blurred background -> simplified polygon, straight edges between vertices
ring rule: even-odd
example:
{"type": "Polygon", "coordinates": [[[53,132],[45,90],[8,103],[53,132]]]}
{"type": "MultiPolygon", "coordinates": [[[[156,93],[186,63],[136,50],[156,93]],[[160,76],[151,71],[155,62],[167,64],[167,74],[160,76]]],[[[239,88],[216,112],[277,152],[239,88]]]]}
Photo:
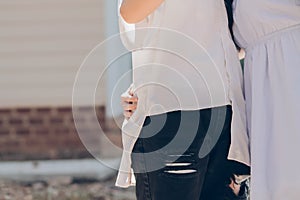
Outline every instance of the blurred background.
{"type": "MultiPolygon", "coordinates": [[[[117,0],[0,0],[0,7],[0,174],[0,200],[9,199],[20,199],[32,200],[53,199],[62,200],[66,199],[125,200],[134,199],[133,188],[124,191],[113,186],[116,172],[119,163],[120,151],[116,151],[112,146],[121,147],[121,135],[119,126],[123,119],[118,97],[130,85],[131,75],[122,78],[122,84],[116,87],[122,75],[129,71],[131,67],[130,55],[124,55],[111,65],[99,81],[96,90],[95,105],[91,105],[83,100],[77,108],[83,117],[76,122],[81,124],[81,134],[98,134],[97,139],[92,138],[88,141],[94,147],[93,151],[105,160],[104,164],[95,159],[82,143],[76,129],[72,112],[72,92],[77,73],[84,59],[94,47],[111,36],[118,33],[117,0]],[[103,133],[89,125],[95,110],[98,123],[104,131],[103,133]],[[112,143],[111,145],[103,138],[108,138],[112,143]]],[[[113,53],[114,49],[124,47],[107,45],[105,51],[99,53],[95,59],[90,61],[95,66],[103,67],[102,63],[113,53]]],[[[88,90],[96,86],[87,80],[82,87],[88,90]]]]}

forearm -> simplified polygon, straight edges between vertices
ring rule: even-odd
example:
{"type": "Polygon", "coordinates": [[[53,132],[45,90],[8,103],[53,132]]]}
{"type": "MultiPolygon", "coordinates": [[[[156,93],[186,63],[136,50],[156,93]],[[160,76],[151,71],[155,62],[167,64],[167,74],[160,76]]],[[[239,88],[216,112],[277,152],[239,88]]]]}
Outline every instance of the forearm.
{"type": "Polygon", "coordinates": [[[123,0],[120,10],[120,12],[125,21],[129,23],[136,23],[144,19],[150,14],[156,10],[161,4],[164,0],[123,0]]]}

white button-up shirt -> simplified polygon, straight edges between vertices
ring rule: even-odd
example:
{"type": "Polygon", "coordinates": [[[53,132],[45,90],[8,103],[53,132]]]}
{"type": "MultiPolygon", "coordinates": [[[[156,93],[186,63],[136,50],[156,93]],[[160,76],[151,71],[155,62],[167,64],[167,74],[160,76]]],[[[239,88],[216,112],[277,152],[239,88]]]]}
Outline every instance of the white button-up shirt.
{"type": "Polygon", "coordinates": [[[127,187],[134,184],[132,173],[130,156],[134,145],[138,137],[146,116],[155,115],[177,110],[196,110],[227,105],[231,105],[233,110],[231,129],[232,133],[231,140],[231,145],[228,158],[247,164],[250,164],[248,137],[246,130],[245,115],[245,105],[243,91],[241,69],[236,50],[229,34],[226,10],[223,0],[210,1],[196,0],[173,0],[163,2],[161,6],[144,20],[136,24],[127,24],[119,15],[121,38],[126,48],[132,52],[133,68],[133,90],[139,100],[136,110],[130,119],[124,121],[122,129],[123,153],[116,185],[122,187],[127,187]]]}

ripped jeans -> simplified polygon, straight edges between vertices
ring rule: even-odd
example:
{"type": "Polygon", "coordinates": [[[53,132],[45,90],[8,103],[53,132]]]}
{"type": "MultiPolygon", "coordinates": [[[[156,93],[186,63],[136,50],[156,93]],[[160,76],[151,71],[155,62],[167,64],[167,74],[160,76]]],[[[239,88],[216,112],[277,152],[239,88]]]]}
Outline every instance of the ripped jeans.
{"type": "Polygon", "coordinates": [[[234,174],[241,175],[249,174],[250,168],[238,162],[226,160],[230,145],[230,132],[232,112],[231,106],[224,106],[222,107],[192,111],[176,111],[158,115],[147,117],[145,121],[140,135],[134,147],[132,155],[132,165],[136,179],[136,194],[137,200],[235,200],[232,196],[228,195],[228,186],[234,174]],[[214,136],[210,137],[212,147],[208,147],[207,155],[203,156],[199,155],[205,136],[212,131],[214,136]],[[212,112],[215,108],[224,111],[216,115],[217,117],[212,117],[212,112]],[[218,116],[223,113],[224,117],[218,116]]]}

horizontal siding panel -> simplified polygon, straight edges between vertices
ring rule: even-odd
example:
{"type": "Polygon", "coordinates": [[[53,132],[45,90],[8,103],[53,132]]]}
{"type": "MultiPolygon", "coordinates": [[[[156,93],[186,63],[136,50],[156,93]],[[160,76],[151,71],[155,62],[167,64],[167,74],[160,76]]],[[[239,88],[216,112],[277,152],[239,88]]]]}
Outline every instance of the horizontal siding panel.
{"type": "MultiPolygon", "coordinates": [[[[23,83],[22,84],[30,83],[37,84],[49,83],[51,85],[53,84],[51,83],[59,84],[57,83],[62,84],[72,83],[75,81],[76,73],[78,72],[74,71],[73,73],[68,72],[62,73],[60,71],[56,71],[52,71],[47,73],[48,74],[41,72],[32,72],[16,73],[13,75],[8,73],[0,76],[0,84],[4,85],[9,83],[11,87],[12,85],[23,83]],[[15,83],[11,83],[13,78],[14,82],[15,83]]],[[[81,76],[85,78],[84,82],[93,82],[87,78],[91,77],[95,77],[95,73],[93,71],[90,71],[86,72],[81,72],[81,76]]],[[[99,77],[101,76],[99,73],[99,77]]]]}
{"type": "Polygon", "coordinates": [[[24,69],[33,70],[39,70],[37,69],[45,70],[45,68],[48,68],[48,70],[60,68],[64,67],[65,68],[71,68],[68,66],[75,67],[79,67],[81,63],[84,59],[88,52],[84,51],[85,52],[78,52],[70,54],[66,54],[62,55],[57,53],[58,54],[52,54],[50,57],[49,54],[43,54],[38,56],[30,55],[32,56],[21,54],[17,55],[17,57],[15,56],[9,56],[1,57],[0,62],[0,70],[2,73],[2,70],[7,70],[7,68],[12,68],[14,73],[18,73],[18,70],[24,71],[24,69]]]}
{"type": "MultiPolygon", "coordinates": [[[[1,26],[5,26],[5,28],[13,27],[17,25],[18,26],[24,27],[31,26],[39,26],[48,25],[50,26],[62,24],[71,24],[73,23],[72,19],[66,18],[62,19],[58,18],[52,18],[54,19],[48,18],[35,18],[31,20],[26,20],[22,19],[18,20],[4,19],[0,19],[0,24],[1,26]]],[[[103,15],[95,17],[96,16],[93,16],[85,15],[81,17],[77,19],[76,18],[76,23],[86,24],[90,23],[97,24],[99,23],[99,19],[104,20],[103,18],[104,16],[103,15]]]]}
{"type": "MultiPolygon", "coordinates": [[[[39,96],[35,96],[36,93],[41,91],[35,90],[16,91],[15,93],[11,92],[1,92],[1,102],[2,100],[1,107],[3,108],[8,107],[16,107],[49,106],[67,106],[72,105],[72,93],[68,93],[66,96],[66,91],[70,89],[68,88],[60,88],[62,89],[52,90],[47,91],[49,92],[40,93],[40,95],[39,96]],[[23,102],[20,105],[20,100],[21,98],[23,102]]],[[[105,95],[102,95],[106,92],[103,90],[104,91],[100,91],[101,95],[95,97],[95,103],[98,105],[104,105],[106,99],[105,95]]],[[[89,104],[85,102],[90,102],[90,100],[89,99],[85,99],[83,96],[79,105],[80,105],[84,106],[89,104]]]]}
{"type": "Polygon", "coordinates": [[[70,73],[70,72],[78,70],[80,66],[80,65],[77,64],[81,62],[78,60],[77,62],[71,63],[67,63],[71,65],[66,65],[64,64],[60,65],[56,64],[55,66],[51,63],[45,63],[43,66],[42,64],[38,65],[33,65],[29,63],[26,67],[26,65],[21,66],[23,67],[21,69],[18,65],[12,66],[14,65],[5,66],[7,67],[1,67],[0,65],[1,70],[1,74],[9,75],[8,74],[22,73],[22,74],[26,73],[30,71],[31,72],[43,71],[43,73],[49,73],[54,71],[62,73],[70,73]]]}
{"type": "Polygon", "coordinates": [[[76,40],[71,40],[66,38],[65,40],[55,41],[57,40],[50,40],[40,41],[33,43],[36,45],[32,45],[32,41],[24,41],[21,43],[15,43],[7,41],[2,43],[1,41],[0,56],[0,57],[5,55],[5,53],[18,53],[29,52],[34,53],[49,52],[58,51],[56,52],[73,51],[85,51],[92,50],[97,44],[101,42],[102,41],[97,42],[97,40],[91,38],[89,39],[83,40],[79,38],[76,40]]]}
{"type": "MultiPolygon", "coordinates": [[[[70,105],[72,102],[72,96],[73,86],[77,72],[84,59],[93,48],[105,39],[104,18],[104,0],[43,0],[45,1],[35,0],[18,1],[16,0],[1,0],[0,6],[0,107],[25,106],[53,106],[70,105]]],[[[101,105],[105,104],[105,81],[98,84],[96,89],[97,103],[101,105]]],[[[87,79],[80,87],[85,90],[89,90],[94,87],[91,80],[87,79]]],[[[98,58],[92,61],[93,65],[101,67],[100,62],[105,58],[103,53],[98,58]]],[[[87,77],[94,75],[94,71],[85,72],[87,77]]],[[[83,98],[82,104],[89,101],[83,98]]]]}
{"type": "Polygon", "coordinates": [[[103,28],[101,24],[91,23],[87,23],[79,24],[79,25],[73,22],[69,23],[63,24],[59,24],[50,26],[46,24],[38,26],[28,26],[24,27],[20,26],[16,26],[3,28],[4,27],[0,28],[0,40],[8,38],[16,37],[37,36],[41,35],[46,36],[57,36],[66,37],[69,35],[74,35],[78,36],[90,34],[90,33],[102,35],[101,33],[103,33],[103,28]]]}
{"type": "MultiPolygon", "coordinates": [[[[37,97],[43,94],[47,94],[50,97],[48,93],[54,91],[58,91],[63,90],[65,94],[66,93],[67,93],[71,94],[73,90],[74,84],[73,82],[62,84],[58,82],[53,82],[52,84],[46,83],[41,83],[43,82],[37,83],[41,86],[39,87],[33,87],[36,85],[33,82],[29,83],[24,82],[22,88],[20,88],[17,84],[13,85],[13,83],[10,87],[10,90],[4,90],[5,86],[0,86],[1,92],[1,101],[4,97],[8,97],[6,95],[2,96],[4,94],[10,94],[19,95],[24,92],[30,91],[34,91],[38,93],[39,95],[34,94],[34,97],[37,97]]],[[[93,90],[97,89],[98,90],[104,90],[103,83],[101,83],[92,86],[92,84],[88,82],[84,83],[86,84],[81,84],[79,89],[83,87],[83,90],[88,90],[93,89],[93,90]]]]}
{"type": "Polygon", "coordinates": [[[61,34],[54,35],[56,34],[46,35],[35,35],[37,36],[31,35],[23,35],[15,36],[11,35],[0,37],[1,43],[5,44],[6,43],[12,44],[17,43],[21,44],[24,42],[32,43],[33,42],[43,42],[46,40],[53,40],[56,42],[61,42],[67,40],[79,40],[77,41],[87,40],[102,41],[104,36],[103,30],[100,31],[102,32],[88,32],[84,34],[79,32],[76,32],[71,34],[67,33],[61,34]]]}
{"type": "Polygon", "coordinates": [[[58,50],[53,51],[49,51],[31,52],[21,52],[23,53],[15,52],[9,52],[3,53],[0,55],[1,59],[2,57],[5,58],[21,58],[33,56],[40,57],[45,57],[49,56],[58,57],[67,56],[71,56],[75,54],[79,56],[85,55],[89,53],[92,48],[87,48],[74,51],[76,50],[70,51],[65,51],[57,49],[58,50]]]}
{"type": "Polygon", "coordinates": [[[17,0],[1,0],[0,5],[6,8],[13,7],[25,7],[27,6],[31,8],[33,6],[37,4],[42,4],[48,7],[53,6],[62,5],[60,6],[71,7],[69,6],[80,4],[80,5],[102,5],[102,1],[105,1],[103,0],[88,0],[88,3],[89,4],[86,4],[87,1],[85,0],[42,0],[44,1],[38,0],[27,0],[23,1],[17,0]]]}
{"type": "Polygon", "coordinates": [[[63,20],[65,19],[77,21],[75,20],[78,19],[85,18],[86,15],[89,15],[89,18],[100,18],[101,20],[101,10],[100,10],[96,8],[86,8],[88,9],[80,8],[82,9],[78,9],[78,11],[69,10],[59,10],[61,9],[55,10],[57,9],[49,10],[49,9],[33,11],[29,10],[28,11],[24,10],[23,12],[20,8],[20,11],[4,11],[6,12],[1,11],[0,17],[4,20],[13,21],[35,21],[35,19],[41,20],[43,19],[48,20],[52,19],[53,20],[58,20],[62,19],[63,20]],[[90,11],[91,13],[88,12],[90,11]]]}
{"type": "Polygon", "coordinates": [[[1,16],[17,17],[16,19],[26,20],[28,16],[28,18],[32,18],[40,14],[38,17],[41,18],[46,18],[56,16],[63,16],[61,17],[71,16],[74,14],[79,16],[84,14],[88,14],[90,16],[99,16],[101,13],[104,0],[88,0],[90,1],[82,0],[79,1],[75,0],[64,0],[58,1],[44,0],[42,1],[38,0],[34,1],[28,0],[23,1],[17,0],[19,1],[11,0],[13,1],[7,0],[1,0],[0,5],[1,16]],[[26,18],[17,18],[21,16],[26,18]]]}
{"type": "MultiPolygon", "coordinates": [[[[54,86],[60,86],[58,87],[54,87],[51,85],[43,85],[39,88],[28,85],[22,88],[18,87],[14,88],[12,86],[10,90],[3,90],[0,86],[1,103],[1,107],[11,107],[45,105],[45,106],[50,105],[58,106],[65,105],[72,105],[72,99],[73,85],[66,85],[68,84],[60,85],[54,84],[54,86]],[[19,101],[22,100],[22,103],[19,101]]],[[[105,92],[105,88],[100,84],[92,89],[95,90],[95,97],[97,105],[104,105],[106,98],[105,92]]],[[[80,100],[82,105],[87,105],[87,101],[88,102],[92,101],[83,95],[80,100]]],[[[81,85],[81,90],[91,90],[91,84],[81,85]]]]}
{"type": "MultiPolygon", "coordinates": [[[[2,72],[3,73],[7,72],[12,73],[22,73],[27,71],[36,72],[36,71],[47,72],[60,70],[61,71],[69,70],[73,71],[77,71],[83,63],[85,58],[90,51],[90,49],[83,53],[78,54],[64,55],[55,54],[50,57],[46,55],[42,55],[37,58],[32,56],[33,57],[23,56],[25,57],[20,56],[14,60],[13,57],[5,57],[0,59],[0,77],[2,72]],[[20,67],[20,62],[22,64],[20,67]]],[[[100,55],[96,58],[89,58],[89,62],[91,59],[96,59],[92,61],[97,67],[103,65],[103,59],[105,59],[105,55],[100,55]]]]}

